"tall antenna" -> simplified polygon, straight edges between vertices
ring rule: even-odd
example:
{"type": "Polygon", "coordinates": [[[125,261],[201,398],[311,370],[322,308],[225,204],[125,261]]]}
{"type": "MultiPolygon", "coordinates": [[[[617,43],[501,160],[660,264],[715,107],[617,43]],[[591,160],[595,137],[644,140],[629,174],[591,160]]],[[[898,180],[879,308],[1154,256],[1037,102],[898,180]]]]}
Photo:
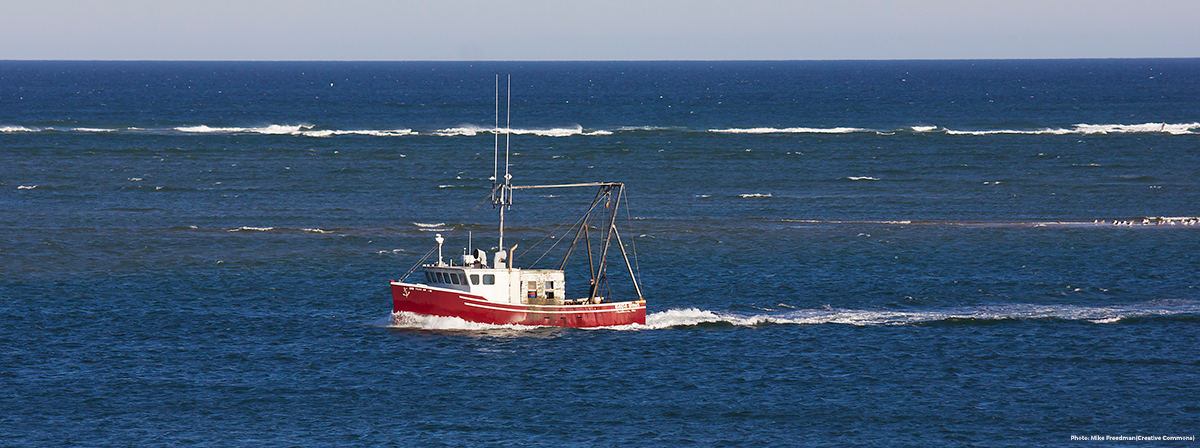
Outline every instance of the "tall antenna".
{"type": "Polygon", "coordinates": [[[511,75],[508,75],[507,82],[506,127],[504,131],[506,136],[506,160],[504,181],[500,188],[500,194],[498,203],[499,207],[499,239],[498,250],[503,253],[504,249],[504,218],[505,208],[511,204],[511,176],[509,172],[511,123],[511,75]]]}
{"type": "MultiPolygon", "coordinates": [[[[510,182],[511,176],[509,173],[509,164],[510,147],[509,142],[512,131],[511,124],[511,74],[509,74],[507,80],[507,93],[506,116],[506,167],[505,184],[506,188],[511,186],[510,182]]],[[[511,204],[511,197],[509,197],[509,204],[511,204]]]]}
{"type": "Polygon", "coordinates": [[[492,187],[493,201],[495,203],[495,196],[496,182],[498,178],[498,137],[499,133],[498,94],[498,74],[496,74],[495,83],[495,112],[494,141],[494,171],[491,179],[493,183],[492,187]]]}

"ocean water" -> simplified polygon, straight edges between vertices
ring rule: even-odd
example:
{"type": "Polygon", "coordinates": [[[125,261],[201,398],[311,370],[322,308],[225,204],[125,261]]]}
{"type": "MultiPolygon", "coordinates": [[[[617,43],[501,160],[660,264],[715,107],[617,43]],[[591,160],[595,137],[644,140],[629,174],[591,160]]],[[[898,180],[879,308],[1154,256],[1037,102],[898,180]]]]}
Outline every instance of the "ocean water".
{"type": "MultiPolygon", "coordinates": [[[[223,62],[0,62],[0,446],[1031,446],[1127,446],[1132,436],[1139,446],[1188,446],[1200,430],[1200,353],[1200,60],[419,63],[223,62]],[[444,234],[448,248],[496,246],[495,212],[487,201],[496,140],[508,138],[515,185],[606,180],[626,182],[630,208],[621,225],[648,300],[647,326],[587,330],[485,326],[443,318],[391,314],[388,280],[401,278],[444,234]],[[511,80],[511,134],[496,136],[497,82],[504,91],[511,80]]],[[[561,222],[571,221],[592,192],[517,192],[505,241],[519,244],[517,265],[532,266],[561,222]]]]}

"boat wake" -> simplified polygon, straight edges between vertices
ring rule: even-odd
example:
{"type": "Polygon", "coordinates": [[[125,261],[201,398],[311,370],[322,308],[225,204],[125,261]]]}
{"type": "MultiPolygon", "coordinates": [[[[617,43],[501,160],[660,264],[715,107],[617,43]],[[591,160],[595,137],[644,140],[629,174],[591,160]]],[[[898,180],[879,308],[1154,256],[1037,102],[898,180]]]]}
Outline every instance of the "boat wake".
{"type": "MultiPolygon", "coordinates": [[[[608,330],[631,331],[698,328],[703,327],[747,327],[769,325],[818,325],[893,326],[986,325],[1011,321],[1071,321],[1094,324],[1113,324],[1145,319],[1183,320],[1200,322],[1200,302],[1171,300],[1159,300],[1145,303],[1109,306],[1043,305],[1016,304],[924,310],[846,309],[830,307],[750,314],[692,308],[673,309],[648,314],[645,326],[638,324],[598,328],[608,330]]],[[[524,331],[557,327],[515,325],[497,325],[476,323],[453,317],[430,316],[407,312],[395,312],[377,321],[372,326],[433,331],[464,331],[509,330],[524,331]]],[[[783,304],[778,308],[789,308],[783,304]]]]}
{"type": "Polygon", "coordinates": [[[1049,320],[1086,322],[1094,324],[1111,324],[1135,319],[1156,318],[1200,320],[1200,303],[1185,301],[1155,301],[1149,303],[1118,306],[1091,306],[1018,304],[908,311],[844,309],[830,307],[748,315],[735,313],[707,311],[694,308],[669,310],[648,315],[646,327],[651,329],[692,327],[708,325],[751,326],[778,324],[809,325],[836,324],[862,326],[945,325],[987,324],[1008,321],[1026,321],[1049,320]]]}
{"type": "Polygon", "coordinates": [[[456,317],[450,317],[427,315],[404,311],[391,313],[372,324],[374,326],[402,329],[410,329],[434,331],[474,331],[497,330],[529,330],[547,328],[559,328],[547,326],[533,326],[512,324],[508,325],[500,325],[472,322],[456,317]]]}

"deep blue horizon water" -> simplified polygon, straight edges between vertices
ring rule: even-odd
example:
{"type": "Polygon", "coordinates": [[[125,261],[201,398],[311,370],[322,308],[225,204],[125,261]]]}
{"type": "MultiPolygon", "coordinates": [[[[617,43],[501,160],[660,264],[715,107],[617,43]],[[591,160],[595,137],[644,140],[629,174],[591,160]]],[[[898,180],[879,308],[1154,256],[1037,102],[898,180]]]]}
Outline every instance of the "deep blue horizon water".
{"type": "MultiPolygon", "coordinates": [[[[479,446],[843,446],[1065,446],[1193,446],[1200,420],[1194,385],[1200,382],[1200,262],[1200,59],[1134,60],[400,63],[366,62],[0,62],[0,371],[0,446],[479,446]],[[491,182],[496,75],[512,74],[512,171],[516,185],[600,180],[626,182],[631,210],[626,222],[649,305],[647,326],[590,330],[480,326],[452,320],[392,315],[387,281],[401,277],[444,234],[448,248],[495,246],[494,211],[484,201],[491,182]],[[1142,442],[1077,440],[1092,437],[1190,437],[1142,442]]],[[[552,194],[518,192],[506,237],[529,249],[591,197],[556,191],[552,194]]],[[[541,252],[522,248],[516,264],[528,267],[541,252]]]]}

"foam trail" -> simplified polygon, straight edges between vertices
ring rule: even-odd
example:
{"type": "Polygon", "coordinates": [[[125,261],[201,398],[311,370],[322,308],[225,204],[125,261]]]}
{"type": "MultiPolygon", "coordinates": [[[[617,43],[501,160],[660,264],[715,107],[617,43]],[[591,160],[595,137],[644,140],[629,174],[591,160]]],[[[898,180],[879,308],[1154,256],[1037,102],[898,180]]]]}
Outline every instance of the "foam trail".
{"type": "Polygon", "coordinates": [[[511,330],[530,330],[546,327],[540,326],[512,325],[500,325],[471,322],[455,317],[447,317],[427,315],[403,311],[399,311],[375,322],[375,326],[394,328],[404,328],[426,330],[451,331],[511,330]]]}
{"type": "MultiPolygon", "coordinates": [[[[637,324],[594,328],[581,328],[576,330],[605,330],[628,331],[658,330],[709,324],[723,324],[733,326],[752,326],[768,324],[785,325],[824,325],[829,324],[863,326],[895,326],[978,321],[1029,320],[1058,320],[1086,322],[1099,325],[1119,323],[1127,319],[1150,317],[1200,316],[1200,303],[1189,301],[1161,300],[1138,304],[1111,306],[1044,305],[1019,304],[904,311],[845,309],[829,307],[765,314],[743,314],[731,312],[719,312],[694,308],[672,309],[647,314],[646,325],[637,324]]],[[[395,312],[373,321],[372,326],[442,331],[533,330],[558,327],[516,325],[500,325],[471,322],[459,318],[426,315],[408,312],[395,312]]],[[[781,308],[793,308],[781,303],[781,308]]]]}
{"type": "Polygon", "coordinates": [[[776,324],[810,325],[835,324],[862,326],[890,326],[957,321],[983,321],[1055,319],[1073,321],[1084,321],[1096,324],[1118,323],[1125,319],[1143,317],[1200,316],[1200,303],[1181,301],[1157,301],[1149,303],[1120,306],[1033,305],[1029,304],[1019,304],[956,308],[921,311],[862,310],[829,308],[799,310],[781,313],[747,315],[734,313],[721,313],[694,308],[670,310],[648,314],[645,328],[654,329],[699,325],[709,323],[725,323],[736,326],[749,326],[769,323],[776,324]]]}

